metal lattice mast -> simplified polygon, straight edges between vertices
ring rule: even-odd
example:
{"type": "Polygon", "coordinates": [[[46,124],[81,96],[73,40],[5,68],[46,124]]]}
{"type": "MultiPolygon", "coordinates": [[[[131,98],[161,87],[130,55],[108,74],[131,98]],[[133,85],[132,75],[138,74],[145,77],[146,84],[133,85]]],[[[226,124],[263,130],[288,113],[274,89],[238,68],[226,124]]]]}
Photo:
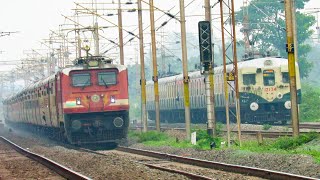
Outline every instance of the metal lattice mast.
{"type": "Polygon", "coordinates": [[[221,0],[220,3],[221,26],[222,34],[222,47],[223,51],[224,81],[225,100],[226,112],[227,131],[228,135],[228,146],[230,146],[230,120],[229,113],[235,116],[237,121],[238,135],[238,139],[241,147],[241,130],[240,107],[239,93],[238,80],[237,56],[236,47],[236,40],[235,25],[234,4],[234,0],[221,0]],[[236,92],[235,101],[236,109],[236,113],[232,112],[229,107],[229,86],[231,91],[232,89],[236,92]],[[227,61],[233,65],[231,71],[227,69],[227,61]],[[232,56],[228,56],[227,52],[231,47],[232,56]],[[226,44],[226,33],[229,40],[230,40],[230,44],[226,44]],[[224,14],[224,8],[228,10],[224,14]],[[230,28],[226,28],[228,23],[230,28]]]}

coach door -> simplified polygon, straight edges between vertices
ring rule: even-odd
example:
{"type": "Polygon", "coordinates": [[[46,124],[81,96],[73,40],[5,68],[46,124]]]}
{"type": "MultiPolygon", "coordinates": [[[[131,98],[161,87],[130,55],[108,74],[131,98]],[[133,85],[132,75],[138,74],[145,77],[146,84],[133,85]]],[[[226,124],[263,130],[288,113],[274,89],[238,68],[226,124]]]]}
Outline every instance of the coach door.
{"type": "Polygon", "coordinates": [[[49,101],[50,117],[52,124],[54,127],[58,127],[58,123],[59,124],[57,119],[56,112],[57,114],[56,103],[55,97],[56,93],[54,81],[50,81],[48,87],[49,85],[48,93],[49,101]]]}
{"type": "Polygon", "coordinates": [[[59,122],[59,127],[60,125],[60,121],[63,121],[62,103],[62,94],[61,90],[62,92],[61,79],[60,74],[58,74],[57,76],[56,74],[55,81],[55,98],[56,110],[57,114],[56,112],[57,121],[59,122]]]}

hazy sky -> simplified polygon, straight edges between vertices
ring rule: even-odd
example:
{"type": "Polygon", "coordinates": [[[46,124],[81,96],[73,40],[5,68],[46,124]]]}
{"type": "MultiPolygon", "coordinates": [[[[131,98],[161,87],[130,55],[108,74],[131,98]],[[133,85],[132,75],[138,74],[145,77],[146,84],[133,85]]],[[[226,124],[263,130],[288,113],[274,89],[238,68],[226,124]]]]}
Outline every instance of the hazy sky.
{"type": "MultiPolygon", "coordinates": [[[[26,56],[23,54],[24,50],[45,48],[38,42],[49,37],[50,30],[57,30],[60,24],[69,23],[60,14],[68,15],[72,15],[72,11],[75,7],[74,0],[0,0],[1,3],[0,8],[0,31],[18,31],[20,32],[9,36],[0,37],[0,51],[4,51],[0,55],[0,61],[9,60],[17,60],[26,56]]],[[[166,9],[173,7],[172,13],[177,13],[179,9],[177,1],[167,0],[154,0],[155,6],[156,6],[166,9]]],[[[197,28],[196,24],[201,17],[196,18],[187,18],[187,31],[192,32],[196,32],[197,28]]],[[[186,14],[201,14],[201,11],[195,12],[193,7],[201,7],[204,0],[195,0],[195,2],[186,9],[186,14]]],[[[132,23],[136,25],[137,19],[136,15],[128,14],[124,14],[124,24],[128,24],[132,23]]],[[[306,7],[309,8],[320,8],[320,0],[310,0],[306,7]]],[[[177,22],[172,21],[170,25],[165,30],[172,28],[177,32],[181,32],[177,22]]],[[[106,31],[106,36],[111,39],[116,38],[117,36],[117,32],[111,31],[110,32],[106,31]]],[[[144,16],[145,26],[149,25],[149,16],[145,11],[144,16]]],[[[168,18],[166,16],[155,25],[158,26],[168,18]]],[[[242,0],[237,1],[236,8],[239,8],[242,4],[242,0]]],[[[127,27],[130,31],[135,29],[137,27],[127,27]]],[[[81,0],[80,2],[93,2],[90,0],[81,0]]],[[[115,17],[110,19],[117,24],[117,22],[115,17]]],[[[104,1],[97,1],[100,2],[112,2],[112,0],[106,0],[104,1]]],[[[192,1],[190,0],[185,0],[185,5],[192,1]]],[[[156,18],[160,16],[160,12],[156,13],[156,18]]],[[[216,7],[212,13],[216,13],[216,7]]],[[[146,3],[143,8],[147,8],[146,3]]],[[[217,1],[211,1],[212,4],[217,1]]],[[[145,36],[149,36],[147,33],[145,36]]]]}

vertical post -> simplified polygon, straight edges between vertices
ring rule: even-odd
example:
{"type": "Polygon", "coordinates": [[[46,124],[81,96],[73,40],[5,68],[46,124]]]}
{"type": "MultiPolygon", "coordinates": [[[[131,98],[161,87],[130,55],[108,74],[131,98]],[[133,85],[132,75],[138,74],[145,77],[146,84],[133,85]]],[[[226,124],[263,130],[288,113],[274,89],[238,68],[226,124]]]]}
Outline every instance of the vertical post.
{"type": "Polygon", "coordinates": [[[99,54],[99,32],[97,31],[99,31],[98,27],[98,23],[96,22],[94,26],[94,38],[95,52],[95,56],[98,56],[99,54]]]}
{"type": "Polygon", "coordinates": [[[191,124],[190,115],[190,110],[189,85],[188,66],[187,54],[186,39],[185,15],[184,0],[180,0],[180,13],[181,33],[181,39],[182,53],[183,71],[184,91],[184,96],[185,116],[185,121],[186,127],[187,139],[190,140],[191,136],[191,131],[190,122],[191,124]]]}
{"type": "Polygon", "coordinates": [[[141,115],[141,120],[143,123],[143,132],[147,132],[147,122],[146,103],[146,84],[145,75],[144,56],[144,50],[143,37],[143,33],[142,14],[142,9],[141,0],[138,0],[138,13],[139,31],[139,36],[140,54],[140,68],[141,66],[140,73],[141,78],[140,76],[141,82],[140,80],[141,86],[141,106],[142,110],[141,115]]]}
{"type": "Polygon", "coordinates": [[[156,130],[159,131],[160,131],[160,116],[159,101],[159,97],[158,78],[157,64],[156,49],[156,43],[155,34],[154,15],[154,9],[153,0],[149,0],[150,12],[150,16],[151,40],[152,51],[153,69],[153,75],[154,87],[155,101],[155,105],[156,123],[156,130]]]}
{"type": "Polygon", "coordinates": [[[293,136],[295,137],[299,136],[299,120],[298,116],[297,97],[296,76],[295,60],[294,53],[295,55],[295,50],[293,42],[293,33],[292,20],[293,22],[292,13],[292,0],[285,0],[285,16],[286,22],[287,42],[286,49],[288,53],[288,65],[290,80],[290,87],[291,107],[291,115],[293,131],[293,136]]]}
{"type": "Polygon", "coordinates": [[[77,30],[77,42],[78,46],[77,44],[78,54],[78,58],[82,57],[81,56],[81,43],[80,30],[77,30]]]}
{"type": "MultiPolygon", "coordinates": [[[[216,126],[215,116],[214,97],[214,75],[213,70],[214,58],[211,64],[210,63],[209,71],[205,71],[204,76],[205,74],[205,87],[206,93],[207,113],[207,123],[208,123],[207,127],[207,131],[209,135],[213,137],[214,136],[216,135],[216,130],[215,132],[216,126]]],[[[205,20],[210,22],[210,29],[211,27],[211,11],[210,0],[205,0],[205,7],[204,5],[205,11],[205,20]]],[[[213,57],[213,52],[212,55],[213,57]]]]}
{"type": "Polygon", "coordinates": [[[226,53],[225,48],[226,50],[225,43],[224,26],[224,20],[223,15],[224,17],[223,8],[223,0],[220,0],[220,5],[221,23],[222,40],[223,58],[223,70],[224,84],[225,100],[226,118],[227,131],[227,135],[228,147],[230,147],[230,127],[229,110],[229,103],[228,90],[226,66],[226,53]]]}
{"type": "Polygon", "coordinates": [[[118,24],[119,36],[119,40],[120,56],[120,64],[123,65],[124,65],[124,56],[123,43],[123,39],[122,24],[122,17],[121,4],[121,0],[118,0],[118,24]]]}
{"type": "Polygon", "coordinates": [[[237,60],[237,46],[236,37],[235,22],[234,5],[234,0],[231,0],[231,11],[232,15],[231,16],[232,22],[233,40],[233,60],[235,75],[235,80],[234,78],[236,97],[236,117],[237,121],[238,135],[239,144],[241,147],[241,125],[240,108],[239,91],[238,73],[237,60]]]}

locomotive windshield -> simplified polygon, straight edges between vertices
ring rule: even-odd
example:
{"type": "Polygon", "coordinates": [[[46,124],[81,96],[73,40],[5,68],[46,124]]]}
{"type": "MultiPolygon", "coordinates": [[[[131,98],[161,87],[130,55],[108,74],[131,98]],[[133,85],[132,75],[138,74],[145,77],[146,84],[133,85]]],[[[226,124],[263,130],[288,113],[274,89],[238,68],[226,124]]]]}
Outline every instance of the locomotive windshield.
{"type": "Polygon", "coordinates": [[[254,74],[243,74],[243,84],[246,85],[255,85],[256,83],[256,75],[254,74]]]}
{"type": "Polygon", "coordinates": [[[98,73],[98,79],[99,85],[103,85],[105,86],[109,85],[113,85],[117,83],[117,77],[116,72],[100,72],[102,73],[98,73]]]}
{"type": "Polygon", "coordinates": [[[90,86],[91,84],[91,78],[89,73],[82,73],[80,74],[73,74],[72,77],[72,85],[77,87],[90,86]]]}
{"type": "Polygon", "coordinates": [[[264,70],[263,73],[263,77],[264,85],[267,86],[271,86],[275,85],[275,79],[274,70],[264,70]]]}

